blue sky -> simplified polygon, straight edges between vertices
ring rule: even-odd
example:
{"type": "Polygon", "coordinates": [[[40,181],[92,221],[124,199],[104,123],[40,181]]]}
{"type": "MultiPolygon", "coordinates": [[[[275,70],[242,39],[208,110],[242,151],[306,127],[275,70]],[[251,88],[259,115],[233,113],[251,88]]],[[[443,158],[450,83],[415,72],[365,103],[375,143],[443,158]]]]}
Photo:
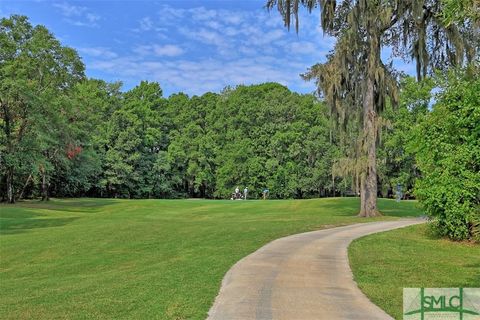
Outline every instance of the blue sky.
{"type": "MultiPolygon", "coordinates": [[[[302,81],[299,75],[312,65],[325,60],[325,56],[334,44],[334,39],[324,36],[319,26],[319,11],[309,14],[302,12],[299,33],[285,29],[277,11],[267,12],[264,8],[265,0],[181,1],[44,1],[0,0],[0,17],[15,14],[28,15],[32,24],[43,24],[65,45],[75,48],[81,56],[86,66],[86,75],[108,81],[122,81],[126,91],[144,80],[159,82],[166,96],[172,93],[182,91],[191,95],[212,91],[217,92],[228,85],[251,84],[273,81],[286,85],[292,90],[303,93],[315,91],[314,83],[302,81]]],[[[393,60],[398,69],[411,73],[413,67],[398,60],[393,60]]]]}

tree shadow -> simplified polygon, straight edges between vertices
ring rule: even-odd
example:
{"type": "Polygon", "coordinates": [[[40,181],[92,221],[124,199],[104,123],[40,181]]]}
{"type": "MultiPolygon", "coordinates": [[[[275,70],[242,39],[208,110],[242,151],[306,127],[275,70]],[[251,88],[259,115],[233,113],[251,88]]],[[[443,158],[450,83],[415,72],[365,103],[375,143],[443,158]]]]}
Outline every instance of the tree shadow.
{"type": "Polygon", "coordinates": [[[2,212],[0,219],[0,236],[22,233],[37,228],[46,228],[62,226],[72,222],[80,218],[80,217],[51,218],[46,218],[44,214],[26,210],[18,210],[14,211],[2,212]]]}
{"type": "Polygon", "coordinates": [[[358,198],[348,197],[342,198],[325,198],[329,200],[323,202],[319,202],[318,205],[319,208],[325,209],[325,211],[330,212],[333,216],[337,216],[350,217],[355,216],[359,213],[360,207],[360,202],[358,198]]]}
{"type": "MultiPolygon", "coordinates": [[[[423,215],[422,211],[418,207],[417,203],[412,201],[403,201],[399,203],[392,199],[378,198],[378,203],[377,201],[379,211],[385,216],[394,217],[418,217],[423,215]]],[[[318,206],[332,212],[336,216],[357,216],[360,210],[360,198],[356,197],[345,197],[341,198],[324,198],[329,199],[323,202],[319,202],[318,206]]]]}
{"type": "Polygon", "coordinates": [[[398,202],[392,199],[387,199],[379,198],[378,203],[379,210],[386,216],[403,217],[416,217],[424,215],[422,210],[419,206],[417,202],[405,200],[398,202]]]}
{"type": "MultiPolygon", "coordinates": [[[[86,198],[78,199],[53,199],[49,201],[33,200],[24,200],[16,202],[16,204],[12,205],[5,205],[6,208],[12,208],[37,209],[44,209],[54,211],[70,212],[81,213],[92,213],[100,211],[106,206],[112,205],[116,203],[116,199],[98,198],[86,198]]],[[[0,206],[1,209],[1,203],[0,206]]]]}

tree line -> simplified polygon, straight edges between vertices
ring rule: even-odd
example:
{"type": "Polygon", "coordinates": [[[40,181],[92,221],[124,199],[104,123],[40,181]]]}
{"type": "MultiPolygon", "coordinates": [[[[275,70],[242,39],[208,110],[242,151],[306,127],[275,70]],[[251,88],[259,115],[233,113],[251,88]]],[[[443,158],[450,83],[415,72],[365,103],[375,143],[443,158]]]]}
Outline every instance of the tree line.
{"type": "MultiPolygon", "coordinates": [[[[31,26],[26,17],[15,16],[2,19],[1,80],[1,174],[2,200],[12,202],[18,199],[37,197],[69,197],[82,196],[136,198],[167,198],[190,197],[227,198],[237,185],[248,186],[253,197],[258,197],[266,187],[273,198],[301,198],[355,194],[354,176],[331,172],[350,146],[341,142],[341,132],[335,128],[325,103],[311,94],[300,95],[279,84],[274,83],[226,88],[220,93],[209,93],[193,97],[180,93],[164,98],[159,83],[145,81],[128,91],[122,92],[121,83],[108,83],[101,80],[86,78],[83,64],[75,50],[62,46],[44,26],[31,26]]],[[[381,194],[391,196],[393,174],[385,173],[381,194]]],[[[405,186],[411,185],[412,181],[404,181],[405,186]]]]}
{"type": "MultiPolygon", "coordinates": [[[[227,199],[235,187],[249,187],[252,198],[258,198],[266,187],[270,190],[270,197],[278,199],[349,195],[358,195],[362,188],[362,173],[368,160],[365,153],[361,109],[337,108],[332,108],[329,95],[298,94],[277,83],[229,87],[220,92],[191,97],[181,92],[164,98],[160,83],[144,81],[124,93],[121,84],[86,78],[83,63],[75,50],[64,46],[43,26],[32,26],[25,16],[11,16],[0,21],[0,180],[1,200],[11,202],[25,198],[74,197],[170,198],[198,197],[227,199]]],[[[440,234],[456,239],[468,238],[479,231],[479,128],[478,66],[474,65],[418,80],[400,75],[397,96],[384,99],[376,121],[375,140],[376,196],[393,197],[399,185],[405,198],[419,197],[430,216],[436,217],[440,234]]],[[[317,79],[321,70],[312,68],[311,79],[317,79]]],[[[346,94],[346,102],[355,97],[346,94]]]]}

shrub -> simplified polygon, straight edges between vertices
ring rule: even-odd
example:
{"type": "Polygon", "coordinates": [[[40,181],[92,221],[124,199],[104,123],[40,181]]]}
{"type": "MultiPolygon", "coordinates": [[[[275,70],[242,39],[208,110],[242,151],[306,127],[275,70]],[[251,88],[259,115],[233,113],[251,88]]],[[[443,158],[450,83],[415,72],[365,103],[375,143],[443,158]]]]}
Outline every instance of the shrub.
{"type": "Polygon", "coordinates": [[[422,173],[422,177],[416,181],[415,191],[416,195],[422,204],[428,216],[434,220],[433,226],[439,235],[448,237],[454,240],[478,239],[480,232],[480,214],[479,210],[480,200],[480,84],[478,69],[474,71],[452,71],[446,76],[438,77],[437,85],[440,89],[432,109],[416,127],[411,146],[416,154],[417,164],[422,173]]]}

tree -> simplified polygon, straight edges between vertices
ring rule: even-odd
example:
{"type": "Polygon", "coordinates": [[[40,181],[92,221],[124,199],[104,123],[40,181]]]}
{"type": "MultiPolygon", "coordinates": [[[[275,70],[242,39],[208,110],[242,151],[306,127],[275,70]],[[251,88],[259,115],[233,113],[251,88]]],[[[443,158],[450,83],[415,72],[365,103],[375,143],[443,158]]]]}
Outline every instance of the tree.
{"type": "Polygon", "coordinates": [[[388,122],[388,127],[380,134],[382,135],[378,152],[379,164],[379,176],[384,194],[393,194],[397,185],[401,185],[404,196],[409,197],[414,197],[413,191],[416,179],[420,176],[420,172],[417,167],[415,154],[406,147],[412,139],[415,126],[419,123],[428,112],[428,108],[431,103],[434,82],[430,77],[418,82],[412,77],[403,77],[400,82],[400,94],[398,107],[394,109],[392,105],[388,104],[383,116],[388,122]]]}
{"type": "Polygon", "coordinates": [[[377,172],[376,145],[381,122],[378,115],[384,108],[388,99],[395,105],[398,99],[396,75],[391,65],[385,64],[382,60],[382,47],[393,46],[393,54],[405,58],[409,56],[416,61],[418,79],[425,77],[430,68],[444,68],[454,65],[461,65],[465,59],[472,60],[475,56],[475,36],[472,30],[472,25],[467,23],[452,23],[446,26],[440,17],[443,8],[441,2],[430,0],[347,0],[343,1],[327,0],[267,0],[267,7],[271,9],[276,6],[288,28],[294,20],[297,31],[299,27],[299,9],[303,6],[310,12],[319,6],[321,13],[321,26],[325,33],[337,38],[337,42],[326,63],[313,66],[305,75],[305,79],[315,79],[333,114],[341,121],[348,121],[354,119],[361,122],[362,131],[358,155],[366,160],[360,162],[361,192],[360,216],[375,216],[380,214],[376,206],[377,190],[377,172]]]}
{"type": "Polygon", "coordinates": [[[200,97],[196,96],[192,97],[189,101],[186,108],[182,110],[182,121],[178,122],[176,130],[171,133],[169,151],[170,159],[175,166],[181,171],[184,180],[185,192],[191,197],[197,196],[204,197],[212,197],[215,184],[215,168],[216,146],[215,137],[211,125],[215,120],[208,116],[211,112],[215,110],[217,101],[217,95],[212,93],[206,93],[200,97]]]}
{"type": "Polygon", "coordinates": [[[15,187],[20,185],[20,178],[25,177],[28,183],[32,174],[40,173],[42,179],[43,195],[47,199],[48,172],[52,162],[61,152],[69,136],[61,135],[68,120],[69,108],[62,103],[64,95],[80,80],[84,77],[84,67],[76,52],[70,48],[62,46],[44,26],[32,26],[26,17],[14,15],[9,18],[1,18],[0,23],[0,118],[2,148],[0,156],[1,173],[5,180],[7,201],[13,203],[17,195],[15,187]]]}
{"type": "Polygon", "coordinates": [[[436,102],[431,110],[414,130],[414,136],[409,146],[416,155],[417,162],[422,174],[421,178],[417,179],[415,193],[421,202],[426,212],[433,220],[433,226],[439,235],[448,237],[454,240],[475,239],[480,242],[480,90],[479,69],[472,73],[461,70],[452,71],[446,76],[438,76],[436,85],[440,92],[436,97],[436,102]]]}
{"type": "Polygon", "coordinates": [[[162,124],[159,111],[163,104],[162,91],[158,83],[142,81],[139,85],[123,95],[123,99],[119,101],[119,106],[112,114],[106,125],[106,131],[104,132],[105,146],[104,173],[101,183],[109,195],[115,196],[126,196],[130,198],[152,197],[154,181],[151,176],[158,154],[165,146],[161,128],[162,124]]]}
{"type": "Polygon", "coordinates": [[[76,84],[64,104],[70,106],[69,129],[71,140],[66,149],[66,159],[59,163],[51,180],[52,188],[51,192],[55,196],[82,196],[86,194],[93,195],[103,195],[103,190],[100,184],[103,174],[102,163],[105,158],[106,146],[106,125],[111,118],[115,110],[120,107],[121,96],[120,83],[107,83],[103,81],[94,79],[86,79],[76,84]]]}
{"type": "Polygon", "coordinates": [[[216,196],[221,197],[228,196],[237,185],[248,186],[252,197],[259,196],[264,188],[269,188],[271,198],[302,198],[326,195],[330,186],[330,175],[327,169],[331,164],[334,146],[329,141],[329,126],[325,105],[312,95],[300,95],[291,92],[285,87],[275,83],[267,83],[259,85],[242,86],[224,91],[218,99],[217,106],[209,116],[212,136],[217,145],[215,166],[216,196]]]}

